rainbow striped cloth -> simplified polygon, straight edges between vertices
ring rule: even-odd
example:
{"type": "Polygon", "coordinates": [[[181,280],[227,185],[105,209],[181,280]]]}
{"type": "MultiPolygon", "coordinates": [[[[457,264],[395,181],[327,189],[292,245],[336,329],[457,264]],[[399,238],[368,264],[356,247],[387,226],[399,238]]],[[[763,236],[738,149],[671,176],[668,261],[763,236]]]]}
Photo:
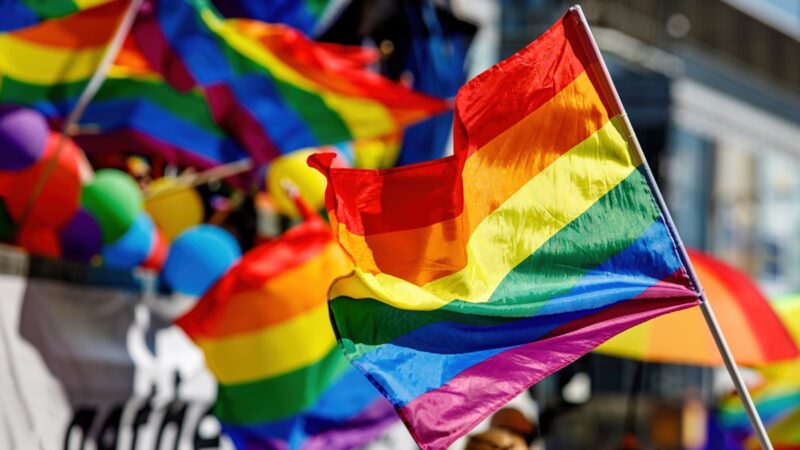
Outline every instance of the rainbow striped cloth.
{"type": "MultiPolygon", "coordinates": [[[[76,137],[76,141],[89,153],[116,151],[128,151],[161,155],[176,164],[207,167],[244,158],[249,156],[238,143],[215,123],[204,94],[198,90],[179,92],[164,82],[142,56],[133,41],[128,40],[110,71],[108,77],[83,115],[80,124],[90,132],[76,137]]],[[[49,20],[28,28],[0,35],[0,102],[30,106],[42,112],[57,126],[69,114],[89,79],[94,72],[126,6],[126,2],[114,2],[62,18],[49,20]]]]}
{"type": "Polygon", "coordinates": [[[46,20],[63,17],[107,3],[119,0],[3,0],[0,4],[0,32],[11,31],[36,25],[46,20]]]}
{"type": "MultiPolygon", "coordinates": [[[[794,410],[787,416],[783,418],[775,424],[768,427],[767,431],[773,446],[773,450],[800,450],[800,408],[794,410]]],[[[746,443],[746,450],[758,450],[762,448],[755,436],[751,436],[746,443]]]]}
{"type": "Polygon", "coordinates": [[[352,264],[333,238],[327,225],[316,215],[277,239],[251,250],[210,289],[190,312],[178,319],[177,323],[203,351],[208,365],[220,385],[214,412],[239,449],[277,449],[332,450],[353,448],[364,444],[397,419],[394,409],[362,375],[349,364],[338,347],[329,320],[325,294],[332,279],[350,272],[352,264]]]}
{"type": "Polygon", "coordinates": [[[543,377],[563,367],[617,333],[656,316],[699,304],[698,290],[690,281],[675,238],[656,202],[641,159],[626,137],[621,109],[603,75],[604,67],[578,11],[570,11],[537,41],[464,85],[456,97],[455,155],[443,159],[385,170],[332,169],[332,154],[312,155],[309,162],[328,176],[327,208],[339,242],[355,261],[354,273],[336,280],[329,291],[331,314],[339,342],[349,358],[392,403],[422,449],[443,449],[498,408],[543,377]]]}
{"type": "Polygon", "coordinates": [[[266,152],[274,156],[298,149],[392,134],[405,126],[446,110],[447,102],[417,93],[366,69],[360,57],[354,61],[349,51],[336,52],[330,44],[314,43],[297,30],[281,25],[272,25],[254,20],[221,18],[207,0],[163,0],[150,10],[141,12],[132,31],[138,44],[154,67],[174,86],[181,90],[203,87],[217,122],[234,134],[250,152],[266,152]]]}
{"type": "MultiPolygon", "coordinates": [[[[758,366],[757,370],[763,377],[763,383],[749,390],[763,423],[768,427],[800,408],[800,359],[796,358],[785,362],[758,366]]],[[[719,406],[718,417],[721,428],[733,434],[748,435],[753,432],[740,398],[734,393],[722,399],[719,406]]],[[[795,294],[778,297],[770,300],[770,304],[790,333],[795,342],[800,342],[800,295],[795,294]]],[[[763,333],[774,333],[780,327],[765,325],[766,329],[763,333]]],[[[769,324],[771,322],[763,317],[758,317],[758,322],[769,324]]],[[[736,287],[742,292],[741,286],[736,287]]]]}

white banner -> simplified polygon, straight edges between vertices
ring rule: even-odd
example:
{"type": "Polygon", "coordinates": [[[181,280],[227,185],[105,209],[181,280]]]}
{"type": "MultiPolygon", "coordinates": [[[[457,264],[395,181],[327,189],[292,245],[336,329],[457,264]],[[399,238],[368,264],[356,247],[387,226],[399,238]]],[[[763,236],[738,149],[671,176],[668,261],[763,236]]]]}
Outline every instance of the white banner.
{"type": "Polygon", "coordinates": [[[133,290],[100,287],[23,275],[28,270],[9,270],[8,259],[3,251],[0,258],[0,308],[0,449],[139,450],[232,449],[230,442],[220,435],[220,427],[210,410],[216,395],[216,384],[204,364],[202,354],[180,330],[149,308],[133,290]]]}

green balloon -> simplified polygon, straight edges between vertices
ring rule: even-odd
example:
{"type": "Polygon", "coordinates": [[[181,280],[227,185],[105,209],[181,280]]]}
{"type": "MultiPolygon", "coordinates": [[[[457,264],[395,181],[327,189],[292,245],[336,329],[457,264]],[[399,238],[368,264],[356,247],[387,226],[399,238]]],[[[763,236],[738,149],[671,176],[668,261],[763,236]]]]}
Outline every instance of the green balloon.
{"type": "Polygon", "coordinates": [[[81,197],[81,204],[96,220],[101,230],[102,238],[104,245],[113,242],[122,237],[135,220],[142,207],[143,199],[141,191],[135,180],[129,174],[113,169],[104,169],[97,171],[92,182],[82,188],[81,197]]]}

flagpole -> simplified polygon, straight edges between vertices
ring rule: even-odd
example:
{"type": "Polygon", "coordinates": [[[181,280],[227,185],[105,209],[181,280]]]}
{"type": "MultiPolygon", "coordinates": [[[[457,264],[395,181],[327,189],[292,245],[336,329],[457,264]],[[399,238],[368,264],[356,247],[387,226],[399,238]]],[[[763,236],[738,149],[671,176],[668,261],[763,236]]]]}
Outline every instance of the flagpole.
{"type": "Polygon", "coordinates": [[[735,362],[734,358],[692,265],[652,173],[646,160],[642,149],[614,85],[582,10],[579,5],[574,5],[569,10],[573,18],[577,19],[578,26],[584,31],[587,43],[591,48],[585,49],[598,57],[601,80],[605,81],[607,92],[602,93],[611,97],[606,100],[613,101],[618,108],[627,134],[627,138],[635,149],[642,162],[643,170],[661,212],[675,242],[680,256],[695,287],[699,290],[700,308],[729,374],[738,393],[757,438],[763,450],[774,450],[765,428],[735,362]]]}
{"type": "Polygon", "coordinates": [[[42,191],[47,180],[57,166],[58,158],[65,145],[68,138],[73,135],[77,124],[88,106],[106,79],[110,68],[117,56],[133,24],[135,18],[142,5],[143,0],[131,0],[109,44],[106,48],[101,60],[62,126],[62,130],[54,150],[32,190],[31,194],[22,209],[16,225],[17,232],[24,227],[32,208],[42,191]]]}

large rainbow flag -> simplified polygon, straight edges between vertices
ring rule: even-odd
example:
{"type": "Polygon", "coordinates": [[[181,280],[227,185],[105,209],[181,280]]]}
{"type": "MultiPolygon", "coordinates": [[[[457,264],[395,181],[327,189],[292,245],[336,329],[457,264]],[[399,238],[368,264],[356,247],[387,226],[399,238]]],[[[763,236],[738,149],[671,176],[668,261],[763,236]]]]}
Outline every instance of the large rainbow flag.
{"type": "Polygon", "coordinates": [[[491,413],[543,377],[563,367],[617,333],[656,316],[699,304],[699,288],[691,283],[675,237],[657,203],[642,160],[627,135],[619,102],[604,74],[604,66],[579,11],[571,10],[534,43],[465,84],[456,97],[455,155],[443,159],[385,170],[354,170],[330,168],[333,155],[313,155],[309,161],[328,177],[327,208],[338,240],[355,262],[354,272],[335,281],[329,292],[331,314],[339,342],[347,357],[388,397],[422,449],[443,449],[491,413]]]}
{"type": "Polygon", "coordinates": [[[333,238],[327,224],[318,217],[306,215],[308,220],[277,239],[251,250],[209,290],[190,312],[176,321],[204,352],[207,363],[219,384],[218,397],[214,412],[239,449],[285,449],[324,450],[350,449],[364,444],[397,419],[394,409],[362,375],[349,364],[338,347],[329,320],[325,294],[333,278],[350,272],[352,264],[333,238]]]}
{"type": "Polygon", "coordinates": [[[114,1],[123,3],[119,0],[3,0],[0,4],[0,32],[11,31],[35,25],[47,20],[63,17],[107,3],[114,1]]]}
{"type": "MultiPolygon", "coordinates": [[[[196,89],[181,93],[166,83],[141,55],[133,40],[128,40],[109,72],[108,77],[86,110],[80,122],[84,134],[76,135],[75,140],[89,153],[116,151],[157,154],[175,163],[201,167],[211,166],[244,158],[249,156],[238,143],[215,123],[204,94],[196,89]]],[[[57,127],[71,111],[96,68],[126,6],[126,2],[114,2],[58,19],[53,19],[15,32],[0,34],[0,102],[31,106],[44,114],[57,127]]]]}
{"type": "Polygon", "coordinates": [[[369,71],[347,51],[341,53],[333,50],[331,45],[315,43],[293,28],[244,19],[222,19],[207,0],[163,0],[150,12],[141,12],[133,31],[139,46],[156,69],[174,86],[181,90],[202,87],[208,99],[217,122],[230,131],[251,151],[269,152],[274,156],[296,149],[389,135],[405,126],[446,110],[446,102],[420,94],[369,71]]]}

